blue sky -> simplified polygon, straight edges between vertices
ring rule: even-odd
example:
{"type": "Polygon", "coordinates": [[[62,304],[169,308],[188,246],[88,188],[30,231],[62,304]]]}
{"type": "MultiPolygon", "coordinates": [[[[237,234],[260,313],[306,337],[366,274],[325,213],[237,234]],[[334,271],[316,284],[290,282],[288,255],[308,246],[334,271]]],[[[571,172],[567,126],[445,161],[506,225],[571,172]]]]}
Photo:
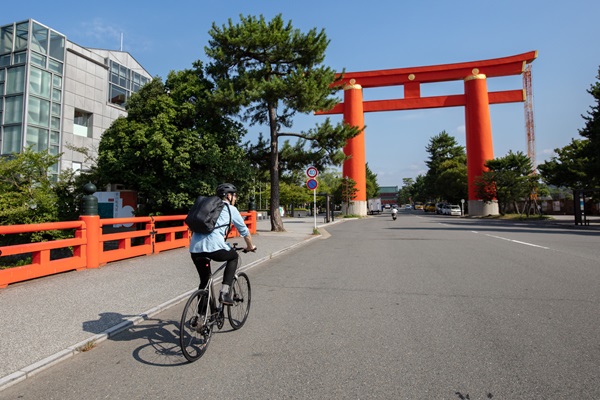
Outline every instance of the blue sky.
{"type": "MultiPolygon", "coordinates": [[[[213,21],[222,26],[230,17],[235,23],[241,15],[263,15],[268,19],[280,13],[299,30],[324,29],[330,41],[325,63],[336,70],[349,72],[455,63],[503,57],[538,50],[538,56],[532,66],[537,163],[549,159],[555,148],[566,146],[584,125],[581,115],[586,114],[594,100],[586,91],[596,81],[600,62],[599,28],[600,2],[596,0],[575,0],[567,2],[550,2],[546,0],[465,1],[461,0],[411,1],[394,0],[374,1],[288,1],[282,0],[160,1],[112,1],[96,2],[35,0],[27,2],[8,1],[2,7],[0,24],[32,18],[66,35],[68,39],[84,47],[119,49],[123,38],[123,50],[130,52],[152,75],[166,78],[169,71],[190,68],[193,60],[208,60],[203,49],[208,43],[208,32],[213,21]]],[[[426,147],[432,137],[444,130],[465,146],[464,108],[455,108],[365,114],[367,161],[382,186],[402,186],[402,178],[413,178],[426,172],[426,147]]],[[[491,105],[494,156],[505,156],[509,150],[527,152],[523,103],[491,105]]],[[[422,96],[463,93],[462,81],[422,86],[422,96]]],[[[517,76],[488,79],[488,90],[522,89],[522,78],[517,76]]],[[[365,90],[364,99],[402,98],[402,87],[365,90]]],[[[306,130],[323,121],[324,116],[299,116],[295,131],[306,130]]],[[[259,132],[268,132],[266,127],[253,127],[246,139],[253,140],[259,132]]],[[[333,121],[341,120],[341,116],[332,116],[333,121]]]]}

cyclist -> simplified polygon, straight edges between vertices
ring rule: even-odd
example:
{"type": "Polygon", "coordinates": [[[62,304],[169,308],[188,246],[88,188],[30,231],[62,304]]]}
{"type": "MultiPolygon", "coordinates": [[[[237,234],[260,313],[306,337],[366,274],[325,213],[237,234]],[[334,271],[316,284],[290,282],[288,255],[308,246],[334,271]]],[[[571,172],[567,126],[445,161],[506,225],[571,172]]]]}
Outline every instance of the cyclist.
{"type": "Polygon", "coordinates": [[[225,241],[226,236],[232,223],[244,239],[246,244],[244,251],[255,251],[257,247],[253,246],[251,235],[235,205],[237,197],[237,190],[235,186],[229,183],[223,183],[216,188],[216,195],[221,198],[225,204],[215,224],[216,228],[209,234],[193,233],[190,244],[190,253],[200,278],[200,289],[205,288],[211,274],[210,265],[210,260],[222,262],[227,262],[223,275],[222,285],[219,298],[220,303],[227,305],[233,305],[233,300],[230,294],[230,289],[238,264],[239,257],[238,252],[225,241]]]}
{"type": "Polygon", "coordinates": [[[398,211],[397,207],[394,204],[391,211],[393,220],[396,220],[398,211]]]}

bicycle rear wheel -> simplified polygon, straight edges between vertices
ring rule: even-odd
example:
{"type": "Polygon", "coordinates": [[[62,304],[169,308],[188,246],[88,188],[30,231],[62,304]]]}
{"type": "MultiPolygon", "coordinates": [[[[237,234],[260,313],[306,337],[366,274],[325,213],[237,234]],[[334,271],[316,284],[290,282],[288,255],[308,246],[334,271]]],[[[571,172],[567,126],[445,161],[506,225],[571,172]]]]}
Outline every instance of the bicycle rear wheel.
{"type": "Polygon", "coordinates": [[[184,307],[180,323],[180,346],[183,354],[186,359],[191,362],[195,361],[203,355],[207,348],[211,338],[212,333],[211,326],[207,324],[208,298],[208,290],[198,290],[190,296],[184,307]]]}
{"type": "Polygon", "coordinates": [[[227,312],[229,321],[233,329],[240,329],[246,321],[249,313],[251,302],[251,289],[249,279],[245,273],[241,272],[234,281],[232,287],[232,296],[234,303],[233,305],[227,307],[227,312]]]}

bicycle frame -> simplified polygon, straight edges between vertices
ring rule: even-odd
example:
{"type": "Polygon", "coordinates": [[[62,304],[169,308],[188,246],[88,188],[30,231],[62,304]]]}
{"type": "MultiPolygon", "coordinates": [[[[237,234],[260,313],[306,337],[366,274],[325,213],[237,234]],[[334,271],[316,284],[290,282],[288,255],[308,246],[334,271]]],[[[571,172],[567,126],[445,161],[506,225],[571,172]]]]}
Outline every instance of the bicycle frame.
{"type": "MultiPolygon", "coordinates": [[[[205,289],[204,290],[208,291],[208,297],[209,301],[207,302],[206,307],[204,314],[205,316],[205,323],[210,323],[211,325],[215,323],[217,319],[215,317],[223,311],[223,305],[219,302],[215,295],[216,291],[214,287],[215,283],[214,276],[226,267],[227,263],[225,261],[218,269],[211,273],[205,289]]],[[[237,279],[237,272],[235,276],[237,279]]]]}

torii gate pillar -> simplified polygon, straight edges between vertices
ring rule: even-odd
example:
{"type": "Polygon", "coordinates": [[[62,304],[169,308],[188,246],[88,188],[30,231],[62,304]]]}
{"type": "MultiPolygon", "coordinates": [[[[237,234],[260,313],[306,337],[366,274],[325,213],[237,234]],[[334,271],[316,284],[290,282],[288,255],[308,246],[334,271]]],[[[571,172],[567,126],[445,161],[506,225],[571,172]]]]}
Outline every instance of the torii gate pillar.
{"type": "Polygon", "coordinates": [[[465,97],[466,145],[468,189],[468,207],[470,215],[498,215],[498,201],[486,202],[478,199],[475,182],[477,177],[481,176],[486,169],[484,163],[494,158],[491,123],[486,75],[482,74],[469,75],[464,79],[465,97]]]}
{"type": "MultiPolygon", "coordinates": [[[[366,182],[366,158],[364,129],[358,135],[347,141],[344,149],[344,154],[348,157],[343,164],[343,176],[350,178],[356,182],[355,188],[357,189],[356,195],[349,206],[344,212],[348,214],[363,216],[367,215],[366,182]]],[[[344,121],[350,125],[363,129],[364,127],[364,120],[362,87],[351,80],[348,84],[344,86],[344,104],[346,104],[344,111],[344,121]]]]}

